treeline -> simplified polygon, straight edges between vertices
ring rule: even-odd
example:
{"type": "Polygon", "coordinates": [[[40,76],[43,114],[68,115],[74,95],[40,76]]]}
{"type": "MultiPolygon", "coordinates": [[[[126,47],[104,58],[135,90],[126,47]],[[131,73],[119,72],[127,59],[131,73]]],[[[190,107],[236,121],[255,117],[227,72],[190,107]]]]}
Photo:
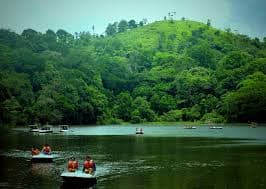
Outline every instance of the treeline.
{"type": "Polygon", "coordinates": [[[129,21],[123,20],[122,20],[119,22],[109,23],[105,31],[106,35],[109,36],[113,35],[117,33],[125,32],[125,31],[139,27],[141,27],[147,24],[147,19],[144,19],[138,23],[133,19],[129,21]]]}
{"type": "Polygon", "coordinates": [[[179,21],[169,20],[157,22],[140,27],[140,23],[123,21],[107,25],[105,36],[92,35],[88,32],[80,32],[73,35],[61,29],[56,32],[49,30],[43,34],[28,28],[20,35],[5,29],[0,29],[0,119],[1,125],[22,125],[35,123],[68,124],[97,124],[117,123],[124,121],[135,123],[150,121],[194,121],[198,120],[214,122],[246,122],[250,121],[265,122],[266,108],[266,38],[262,41],[256,38],[252,39],[247,36],[233,33],[229,30],[223,31],[212,28],[209,22],[205,24],[184,20],[179,21]]]}

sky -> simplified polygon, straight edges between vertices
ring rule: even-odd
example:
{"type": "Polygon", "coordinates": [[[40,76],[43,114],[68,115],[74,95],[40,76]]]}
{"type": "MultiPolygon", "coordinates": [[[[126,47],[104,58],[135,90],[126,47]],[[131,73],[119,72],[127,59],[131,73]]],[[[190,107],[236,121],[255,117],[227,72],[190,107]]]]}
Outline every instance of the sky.
{"type": "Polygon", "coordinates": [[[0,28],[6,28],[21,33],[24,29],[31,28],[37,31],[44,32],[48,29],[56,30],[63,29],[71,33],[84,31],[88,31],[92,32],[92,26],[94,25],[96,34],[103,34],[108,23],[112,23],[124,19],[128,20],[133,19],[140,21],[145,17],[149,23],[162,19],[170,12],[176,12],[175,19],[180,19],[184,17],[188,19],[206,23],[207,19],[211,19],[212,25],[217,28],[224,29],[230,27],[233,31],[253,37],[257,37],[261,38],[266,37],[266,0],[0,0],[0,28]]]}

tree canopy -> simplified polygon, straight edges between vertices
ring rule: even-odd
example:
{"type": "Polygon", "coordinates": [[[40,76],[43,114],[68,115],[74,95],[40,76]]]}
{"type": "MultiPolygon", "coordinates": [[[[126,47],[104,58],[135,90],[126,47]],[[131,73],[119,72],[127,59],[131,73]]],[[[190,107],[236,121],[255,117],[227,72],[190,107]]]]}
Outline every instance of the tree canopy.
{"type": "Polygon", "coordinates": [[[5,29],[0,29],[0,124],[18,125],[35,123],[74,124],[116,123],[122,121],[137,123],[147,121],[193,121],[197,120],[219,122],[227,121],[232,122],[243,122],[252,121],[265,122],[266,98],[266,42],[246,36],[216,29],[211,26],[210,19],[206,24],[183,19],[179,21],[169,20],[159,21],[145,25],[144,21],[138,22],[132,19],[108,24],[104,36],[92,35],[87,31],[75,33],[75,36],[62,29],[55,31],[48,29],[44,34],[31,29],[24,30],[21,35],[5,29]]]}

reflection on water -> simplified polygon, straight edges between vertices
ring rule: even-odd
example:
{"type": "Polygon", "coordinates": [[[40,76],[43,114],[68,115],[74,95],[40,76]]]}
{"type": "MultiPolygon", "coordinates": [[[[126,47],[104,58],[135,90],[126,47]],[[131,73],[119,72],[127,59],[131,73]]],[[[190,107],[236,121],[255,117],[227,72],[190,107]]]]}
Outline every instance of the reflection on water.
{"type": "Polygon", "coordinates": [[[54,175],[52,174],[56,168],[54,164],[50,163],[32,163],[30,167],[30,174],[35,175],[46,176],[50,177],[48,176],[54,175]]]}
{"type": "Polygon", "coordinates": [[[2,169],[0,169],[0,188],[39,188],[43,189],[58,188],[73,188],[73,186],[63,185],[60,175],[66,168],[67,160],[74,155],[81,165],[87,155],[91,155],[97,164],[97,189],[130,188],[152,188],[150,189],[166,188],[266,188],[266,182],[264,174],[266,170],[266,146],[265,138],[266,128],[260,128],[252,129],[245,127],[226,127],[222,130],[211,130],[206,127],[199,128],[194,130],[186,130],[176,126],[153,127],[143,126],[146,135],[140,136],[134,136],[135,127],[126,126],[122,127],[116,126],[105,127],[70,128],[74,131],[66,134],[56,134],[38,135],[26,132],[22,130],[12,133],[8,136],[0,139],[0,161],[2,164],[2,169]],[[53,163],[37,164],[30,163],[30,150],[32,145],[40,147],[45,143],[50,143],[55,154],[58,154],[53,163]]]}

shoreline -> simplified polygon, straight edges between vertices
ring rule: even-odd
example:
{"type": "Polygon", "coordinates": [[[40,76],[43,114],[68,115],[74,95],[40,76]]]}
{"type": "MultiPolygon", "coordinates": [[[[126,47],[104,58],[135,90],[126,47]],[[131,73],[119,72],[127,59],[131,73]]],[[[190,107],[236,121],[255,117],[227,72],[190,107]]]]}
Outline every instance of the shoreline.
{"type": "MultiPolygon", "coordinates": [[[[212,126],[216,125],[221,126],[227,126],[232,124],[237,126],[240,125],[248,126],[251,124],[247,123],[205,123],[200,121],[190,122],[185,121],[183,122],[149,122],[137,123],[123,122],[116,124],[82,124],[76,125],[78,124],[68,125],[70,127],[87,127],[114,126],[120,127],[127,126],[137,126],[135,127],[142,126],[156,126],[160,127],[169,126],[177,126],[181,127],[192,126],[200,126],[198,127],[205,126],[212,126]]],[[[22,125],[18,126],[14,126],[8,128],[10,129],[22,128],[26,128],[29,126],[27,125],[22,125]]],[[[60,124],[55,124],[50,126],[56,127],[60,127],[60,124]]],[[[266,123],[257,123],[259,124],[257,125],[266,126],[266,123]]]]}

